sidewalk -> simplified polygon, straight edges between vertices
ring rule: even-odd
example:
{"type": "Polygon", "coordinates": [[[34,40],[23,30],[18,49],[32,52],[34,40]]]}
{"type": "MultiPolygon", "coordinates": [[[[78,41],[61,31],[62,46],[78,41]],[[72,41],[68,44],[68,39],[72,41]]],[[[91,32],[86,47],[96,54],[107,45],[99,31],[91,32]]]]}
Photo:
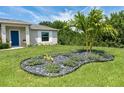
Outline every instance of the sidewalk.
{"type": "Polygon", "coordinates": [[[11,47],[13,48],[5,49],[0,49],[0,51],[11,50],[20,49],[25,47],[11,47]]]}

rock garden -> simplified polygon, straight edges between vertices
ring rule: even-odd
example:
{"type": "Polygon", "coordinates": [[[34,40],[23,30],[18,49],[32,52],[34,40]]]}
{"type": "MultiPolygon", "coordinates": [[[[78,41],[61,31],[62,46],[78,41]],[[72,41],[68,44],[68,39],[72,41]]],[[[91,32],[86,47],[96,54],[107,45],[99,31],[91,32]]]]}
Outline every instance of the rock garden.
{"type": "Polygon", "coordinates": [[[23,60],[20,65],[23,70],[28,72],[32,74],[43,76],[51,77],[62,76],[70,73],[74,71],[84,64],[94,62],[107,62],[107,61],[109,62],[113,60],[114,58],[114,56],[106,53],[102,51],[97,51],[95,50],[90,52],[84,51],[79,51],[73,52],[66,54],[56,54],[52,55],[48,54],[41,55],[34,57],[23,60]]]}

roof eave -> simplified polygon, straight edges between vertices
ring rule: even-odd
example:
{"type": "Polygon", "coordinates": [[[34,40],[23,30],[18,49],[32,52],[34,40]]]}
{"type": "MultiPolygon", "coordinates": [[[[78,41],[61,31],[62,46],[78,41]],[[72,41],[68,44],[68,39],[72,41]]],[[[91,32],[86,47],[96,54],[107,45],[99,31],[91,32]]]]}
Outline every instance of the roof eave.
{"type": "Polygon", "coordinates": [[[31,30],[36,30],[47,31],[60,31],[56,29],[55,30],[51,29],[32,29],[31,27],[31,30]]]}
{"type": "Polygon", "coordinates": [[[0,22],[0,24],[11,24],[22,25],[32,25],[29,23],[16,23],[4,22],[0,22]]]}

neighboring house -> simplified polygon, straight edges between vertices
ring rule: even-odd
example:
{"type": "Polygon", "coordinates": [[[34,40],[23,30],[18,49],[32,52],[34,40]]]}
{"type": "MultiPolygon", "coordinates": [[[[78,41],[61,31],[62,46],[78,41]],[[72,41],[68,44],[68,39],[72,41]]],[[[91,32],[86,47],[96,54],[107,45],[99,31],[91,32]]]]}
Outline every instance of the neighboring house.
{"type": "Polygon", "coordinates": [[[47,26],[34,24],[30,24],[30,23],[18,20],[6,19],[0,19],[0,36],[2,40],[2,44],[3,43],[9,42],[11,46],[23,46],[35,44],[47,44],[51,45],[53,44],[57,44],[57,32],[58,30],[47,26]]]}

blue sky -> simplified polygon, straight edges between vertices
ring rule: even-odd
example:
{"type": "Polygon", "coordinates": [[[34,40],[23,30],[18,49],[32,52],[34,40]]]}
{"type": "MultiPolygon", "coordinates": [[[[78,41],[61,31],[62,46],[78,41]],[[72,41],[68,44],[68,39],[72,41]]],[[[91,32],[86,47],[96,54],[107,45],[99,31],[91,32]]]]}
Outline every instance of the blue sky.
{"type": "MultiPolygon", "coordinates": [[[[62,20],[62,21],[64,20],[66,21],[74,17],[74,16],[77,11],[81,11],[86,14],[94,7],[90,6],[46,6],[42,7],[38,6],[22,6],[24,7],[20,6],[0,6],[0,18],[14,19],[26,21],[33,23],[39,23],[41,21],[47,21],[62,20]]],[[[124,10],[124,6],[106,6],[102,7],[100,6],[98,7],[97,5],[97,9],[98,8],[103,10],[105,15],[109,15],[112,12],[123,10],[124,10]]]]}

